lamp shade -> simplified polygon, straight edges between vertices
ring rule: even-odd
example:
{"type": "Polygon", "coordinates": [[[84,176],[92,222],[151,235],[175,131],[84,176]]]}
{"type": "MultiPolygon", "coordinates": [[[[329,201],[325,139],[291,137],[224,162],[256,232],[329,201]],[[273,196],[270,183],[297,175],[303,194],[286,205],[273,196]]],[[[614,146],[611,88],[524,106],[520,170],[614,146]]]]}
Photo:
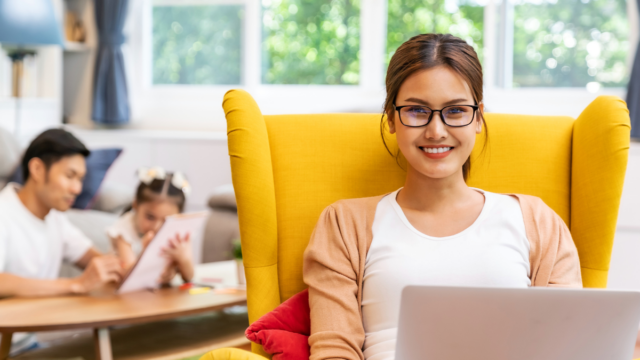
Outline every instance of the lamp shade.
{"type": "Polygon", "coordinates": [[[0,43],[18,46],[39,45],[63,45],[61,34],[61,25],[56,19],[52,2],[51,0],[0,0],[0,43]]]}

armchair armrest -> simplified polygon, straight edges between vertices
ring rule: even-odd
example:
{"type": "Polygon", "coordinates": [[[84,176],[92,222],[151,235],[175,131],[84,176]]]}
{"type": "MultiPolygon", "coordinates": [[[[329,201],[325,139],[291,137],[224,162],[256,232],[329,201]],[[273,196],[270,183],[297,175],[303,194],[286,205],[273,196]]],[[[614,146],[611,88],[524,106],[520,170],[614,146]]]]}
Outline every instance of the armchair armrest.
{"type": "Polygon", "coordinates": [[[212,350],[200,358],[200,360],[268,360],[267,358],[251,352],[235,348],[222,348],[220,349],[212,350]]]}

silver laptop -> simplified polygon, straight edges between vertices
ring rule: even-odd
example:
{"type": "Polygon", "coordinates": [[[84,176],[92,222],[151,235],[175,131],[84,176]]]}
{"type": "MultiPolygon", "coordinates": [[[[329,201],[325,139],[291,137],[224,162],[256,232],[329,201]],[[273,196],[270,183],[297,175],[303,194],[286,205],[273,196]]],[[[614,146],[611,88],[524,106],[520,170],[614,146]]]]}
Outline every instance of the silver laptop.
{"type": "Polygon", "coordinates": [[[582,289],[562,289],[540,288],[518,289],[410,286],[403,289],[396,347],[396,360],[619,360],[631,360],[633,353],[640,321],[640,292],[582,289]]]}

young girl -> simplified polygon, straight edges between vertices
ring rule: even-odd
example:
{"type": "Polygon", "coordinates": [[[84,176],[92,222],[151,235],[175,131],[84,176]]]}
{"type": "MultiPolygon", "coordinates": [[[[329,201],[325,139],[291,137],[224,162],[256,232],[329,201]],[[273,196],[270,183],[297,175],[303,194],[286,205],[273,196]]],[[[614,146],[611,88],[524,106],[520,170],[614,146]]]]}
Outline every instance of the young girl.
{"type": "MultiPolygon", "coordinates": [[[[107,233],[111,240],[115,250],[126,270],[130,269],[135,263],[142,250],[148,245],[164,222],[167,216],[174,215],[182,212],[185,204],[186,194],[189,190],[189,184],[181,173],[167,173],[160,167],[148,169],[140,169],[138,173],[140,181],[131,209],[123,214],[116,223],[107,229],[107,233]]],[[[169,283],[176,273],[179,273],[185,282],[189,282],[193,276],[192,250],[189,235],[182,237],[178,235],[169,241],[169,246],[163,249],[163,254],[168,260],[167,267],[158,281],[163,284],[169,283]]]]}
{"type": "Polygon", "coordinates": [[[396,135],[399,151],[407,162],[405,186],[389,194],[371,198],[343,200],[328,207],[321,215],[305,253],[303,275],[309,290],[311,317],[311,360],[332,358],[377,360],[394,358],[401,294],[406,285],[480,286],[524,288],[535,286],[581,287],[579,258],[570,234],[562,219],[539,199],[531,196],[496,194],[467,186],[466,181],[471,166],[470,157],[477,134],[488,130],[483,117],[483,85],[481,65],[473,48],[453,35],[426,34],[414,37],[399,47],[390,61],[386,79],[387,96],[384,109],[389,132],[396,135]]]}

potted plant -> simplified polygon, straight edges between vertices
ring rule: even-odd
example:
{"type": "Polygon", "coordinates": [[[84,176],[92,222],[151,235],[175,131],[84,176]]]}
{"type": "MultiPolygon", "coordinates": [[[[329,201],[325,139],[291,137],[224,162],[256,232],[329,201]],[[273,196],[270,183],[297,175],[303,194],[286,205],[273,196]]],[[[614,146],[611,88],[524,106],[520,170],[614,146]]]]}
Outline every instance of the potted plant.
{"type": "Polygon", "coordinates": [[[239,238],[233,241],[232,255],[236,262],[237,267],[238,283],[242,285],[246,284],[245,270],[244,270],[242,253],[241,246],[241,242],[239,238]]]}

